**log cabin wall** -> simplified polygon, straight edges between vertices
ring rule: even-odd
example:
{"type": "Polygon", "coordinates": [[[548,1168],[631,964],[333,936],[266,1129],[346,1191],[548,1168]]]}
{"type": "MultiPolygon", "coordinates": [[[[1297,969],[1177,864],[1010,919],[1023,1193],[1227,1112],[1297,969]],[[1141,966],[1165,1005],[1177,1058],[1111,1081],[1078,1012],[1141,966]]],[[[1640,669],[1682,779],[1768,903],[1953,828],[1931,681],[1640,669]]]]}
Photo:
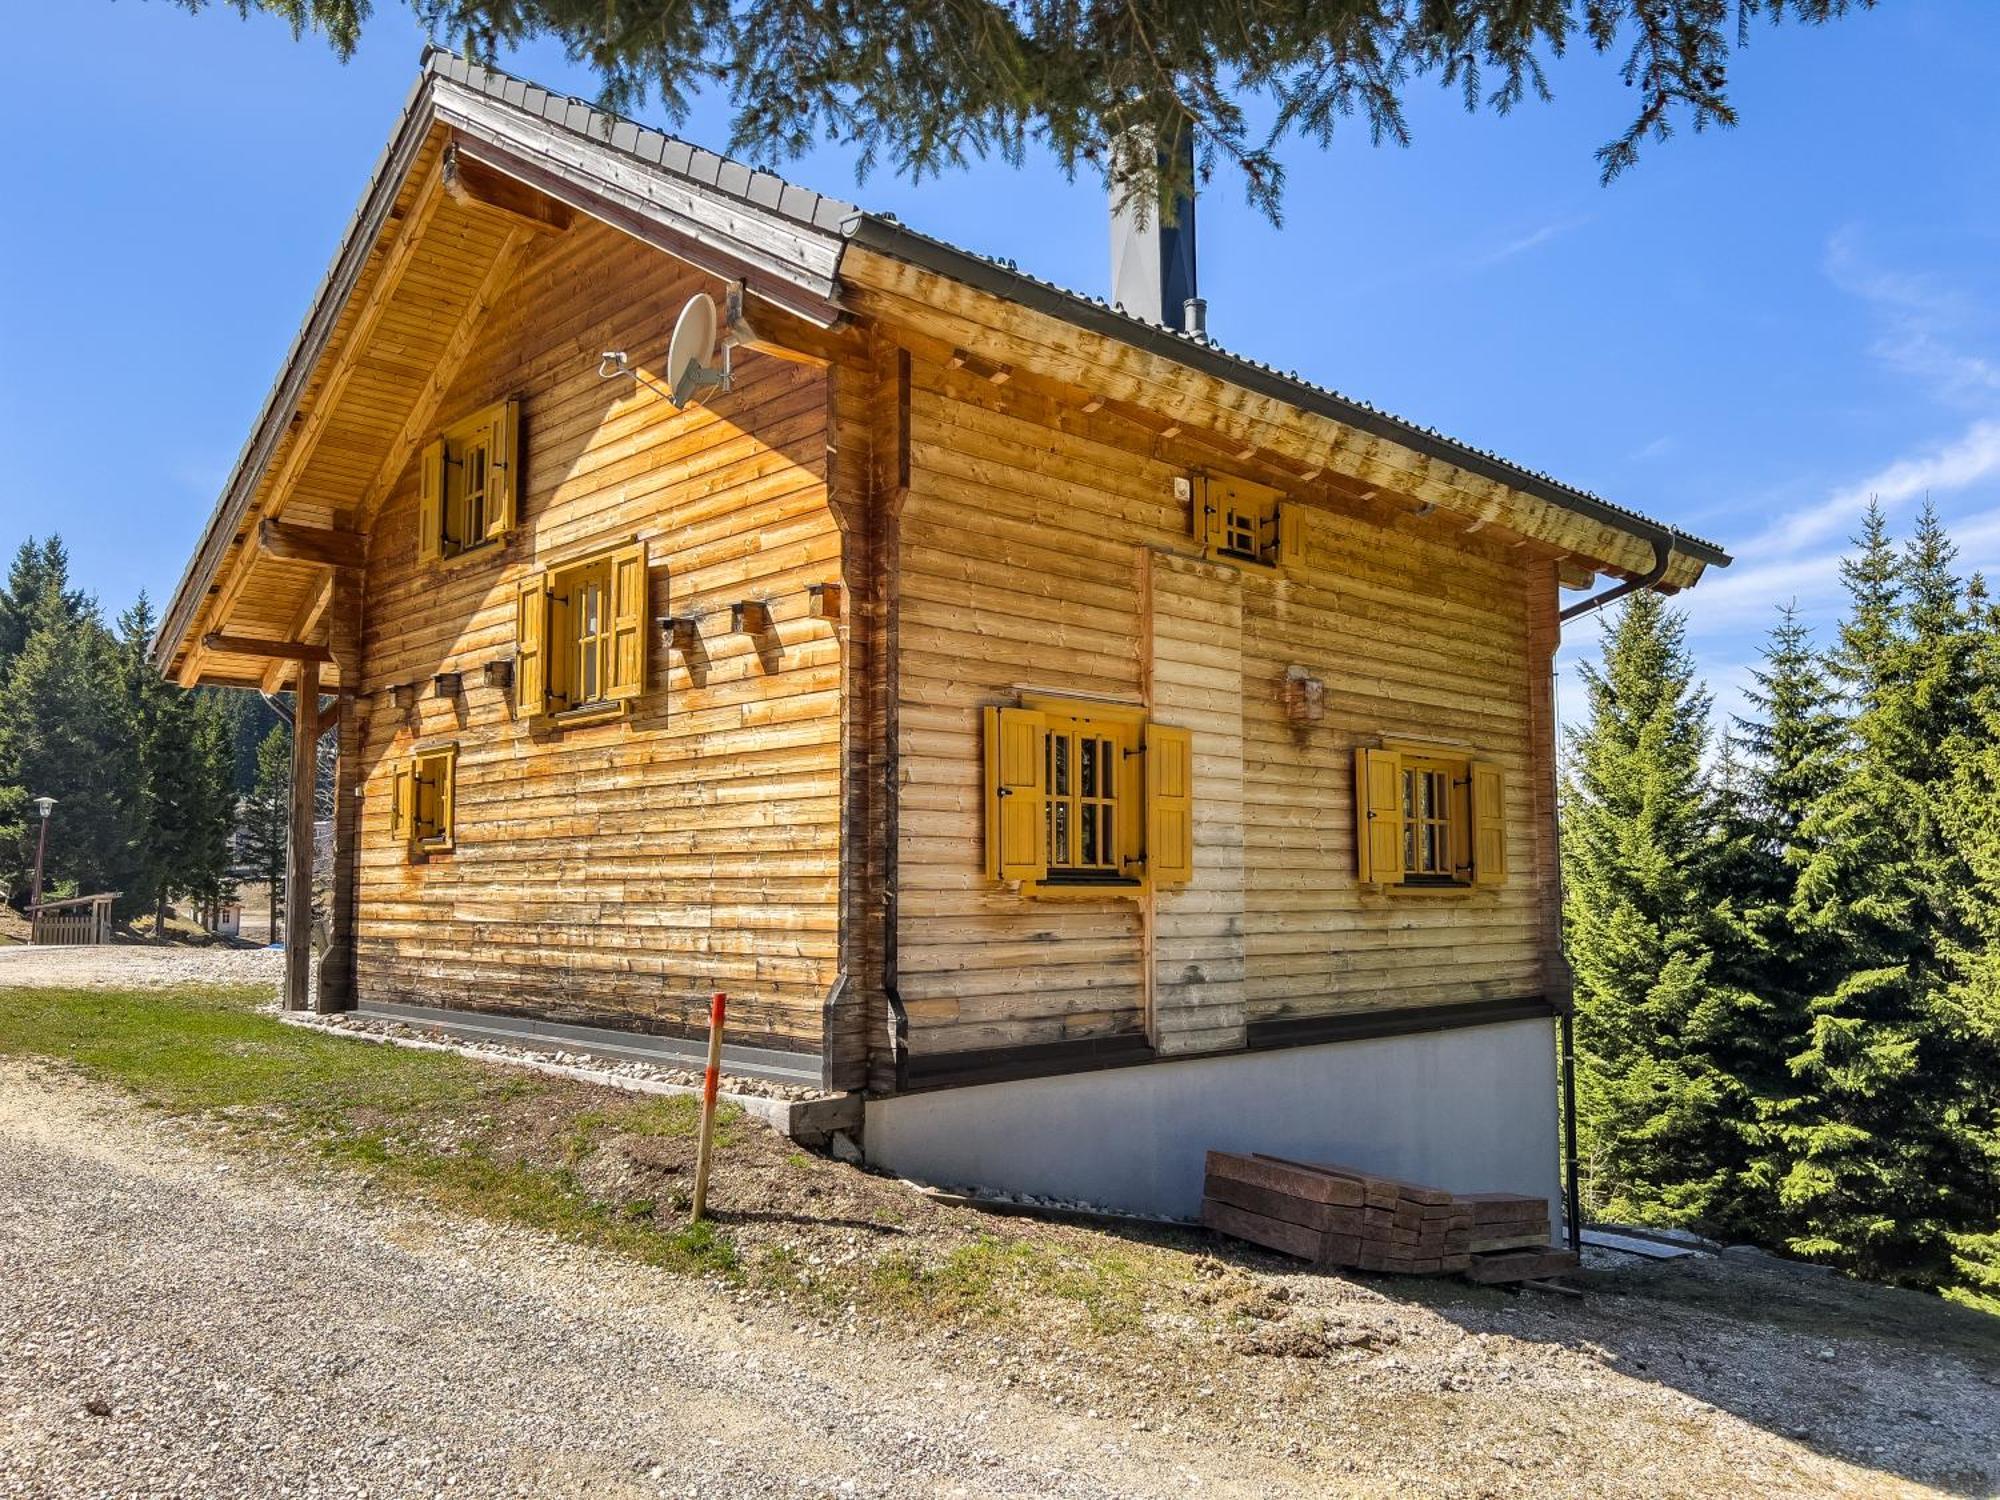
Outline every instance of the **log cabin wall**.
{"type": "Polygon", "coordinates": [[[1550,678],[1557,578],[1545,553],[1466,533],[1463,521],[1306,495],[1292,563],[1278,570],[1202,560],[1173,481],[1190,470],[1185,448],[1047,393],[918,358],[910,398],[910,479],[898,530],[899,976],[916,1054],[975,1051],[1146,1033],[1159,1055],[1238,1049],[1251,1025],[1306,1017],[1543,995],[1556,968],[1550,678]],[[1028,898],[985,877],[981,709],[1026,687],[1146,701],[1155,719],[1194,730],[1196,867],[1189,886],[1144,897],[1028,898]],[[1353,749],[1399,738],[1453,741],[1505,769],[1509,876],[1504,886],[1436,891],[1364,889],[1356,875],[1353,749]],[[1302,667],[1325,683],[1323,721],[1294,725],[1279,695],[1289,667],[1302,667]]]}
{"type": "Polygon", "coordinates": [[[735,389],[684,415],[632,380],[599,380],[599,351],[620,348],[657,378],[675,314],[696,289],[720,296],[721,285],[605,227],[583,222],[529,259],[493,312],[439,410],[443,423],[505,397],[519,398],[525,466],[515,532],[503,546],[437,565],[417,562],[418,476],[413,462],[374,521],[366,581],[363,691],[369,703],[363,765],[356,966],[360,1001],[467,1007],[674,1033],[705,1029],[708,992],[729,991],[731,1041],[818,1050],[824,1001],[839,969],[843,661],[838,621],[817,617],[806,586],[842,578],[842,536],[827,497],[829,382],[826,371],[755,354],[738,355],[735,389]],[[649,546],[648,687],[624,719],[555,729],[520,716],[507,690],[483,684],[483,664],[514,655],[516,582],[530,572],[636,537],[649,546]],[[456,742],[456,847],[414,862],[391,828],[391,764],[419,748],[456,742]],[[699,651],[670,649],[650,620],[664,615],[699,616],[699,651]],[[767,600],[772,623],[761,635],[731,631],[731,604],[767,600]],[[432,696],[438,672],[465,674],[458,699],[432,696]],[[415,685],[415,706],[396,707],[393,688],[415,685]]]}

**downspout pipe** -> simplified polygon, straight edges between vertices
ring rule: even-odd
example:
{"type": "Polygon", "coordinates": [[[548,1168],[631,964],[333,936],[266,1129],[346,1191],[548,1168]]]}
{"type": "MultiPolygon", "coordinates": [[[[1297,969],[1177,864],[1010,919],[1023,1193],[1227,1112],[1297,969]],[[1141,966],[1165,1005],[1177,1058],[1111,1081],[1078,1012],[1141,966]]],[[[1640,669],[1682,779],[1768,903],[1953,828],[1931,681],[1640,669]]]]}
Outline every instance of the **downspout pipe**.
{"type": "MultiPolygon", "coordinates": [[[[1581,1255],[1582,1220],[1580,1190],[1580,1154],[1577,1117],[1575,1069],[1574,1000],[1559,1016],[1560,1057],[1564,1147],[1563,1160],[1567,1235],[1570,1251],[1581,1255]]],[[[1654,552],[1653,564],[1644,575],[1626,580],[1558,613],[1559,625],[1587,615],[1628,596],[1657,586],[1664,578],[1674,555],[1675,540],[1672,534],[1663,530],[1652,532],[1649,538],[1654,552]]],[[[1558,857],[1558,882],[1561,877],[1558,857]]]]}
{"type": "Polygon", "coordinates": [[[1560,611],[1558,620],[1563,623],[1593,612],[1629,595],[1654,587],[1664,579],[1674,553],[1675,540],[1671,533],[1659,530],[1650,537],[1655,556],[1651,567],[1644,575],[1626,580],[1592,597],[1560,611]]]}

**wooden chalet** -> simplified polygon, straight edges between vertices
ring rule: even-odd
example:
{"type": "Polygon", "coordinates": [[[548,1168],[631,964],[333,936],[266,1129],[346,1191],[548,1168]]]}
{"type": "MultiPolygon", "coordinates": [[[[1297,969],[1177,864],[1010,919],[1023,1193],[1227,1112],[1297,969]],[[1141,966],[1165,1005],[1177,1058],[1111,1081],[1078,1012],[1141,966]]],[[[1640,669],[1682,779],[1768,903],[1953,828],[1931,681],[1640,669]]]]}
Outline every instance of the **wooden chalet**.
{"type": "Polygon", "coordinates": [[[912,1174],[1192,1213],[1208,1147],[1330,1157],[1444,1186],[1554,1194],[1557,1020],[1569,1002],[1558,932],[1552,660],[1567,588],[1684,590],[1727,557],[1708,543],[1219,347],[1185,323],[1142,233],[1123,307],[1091,299],[516,79],[434,51],[163,621],[156,660],[177,681],[286,692],[338,749],[332,900],[316,981],[305,942],[290,950],[290,1000],[673,1055],[703,1033],[709,993],[729,993],[728,1064],[863,1098],[868,1155],[912,1174]],[[731,382],[678,409],[664,355],[678,313],[704,292],[721,309],[731,382]]]}

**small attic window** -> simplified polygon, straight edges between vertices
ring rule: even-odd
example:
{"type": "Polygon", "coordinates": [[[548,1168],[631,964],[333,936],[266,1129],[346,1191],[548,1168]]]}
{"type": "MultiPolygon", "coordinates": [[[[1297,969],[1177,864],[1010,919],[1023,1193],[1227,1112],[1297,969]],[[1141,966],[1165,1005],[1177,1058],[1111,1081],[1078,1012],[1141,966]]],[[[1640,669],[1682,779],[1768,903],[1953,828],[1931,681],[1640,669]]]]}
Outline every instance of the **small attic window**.
{"type": "Polygon", "coordinates": [[[1208,474],[1193,476],[1190,482],[1191,513],[1194,535],[1209,558],[1276,568],[1284,559],[1281,538],[1282,494],[1273,488],[1228,476],[1208,474]]]}

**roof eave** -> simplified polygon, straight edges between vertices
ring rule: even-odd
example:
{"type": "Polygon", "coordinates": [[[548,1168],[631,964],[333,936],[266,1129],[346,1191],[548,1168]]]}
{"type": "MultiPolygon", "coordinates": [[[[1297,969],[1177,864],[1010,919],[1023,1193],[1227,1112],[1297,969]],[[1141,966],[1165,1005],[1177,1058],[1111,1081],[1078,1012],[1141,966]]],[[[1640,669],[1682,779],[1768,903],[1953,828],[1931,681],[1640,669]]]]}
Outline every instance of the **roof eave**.
{"type": "Polygon", "coordinates": [[[913,231],[891,217],[862,213],[848,224],[849,242],[914,264],[1099,335],[1124,342],[1229,383],[1376,436],[1653,544],[1666,541],[1673,551],[1707,566],[1728,566],[1733,559],[1722,549],[1454,440],[1214,346],[1054,286],[996,262],[913,231]]]}

